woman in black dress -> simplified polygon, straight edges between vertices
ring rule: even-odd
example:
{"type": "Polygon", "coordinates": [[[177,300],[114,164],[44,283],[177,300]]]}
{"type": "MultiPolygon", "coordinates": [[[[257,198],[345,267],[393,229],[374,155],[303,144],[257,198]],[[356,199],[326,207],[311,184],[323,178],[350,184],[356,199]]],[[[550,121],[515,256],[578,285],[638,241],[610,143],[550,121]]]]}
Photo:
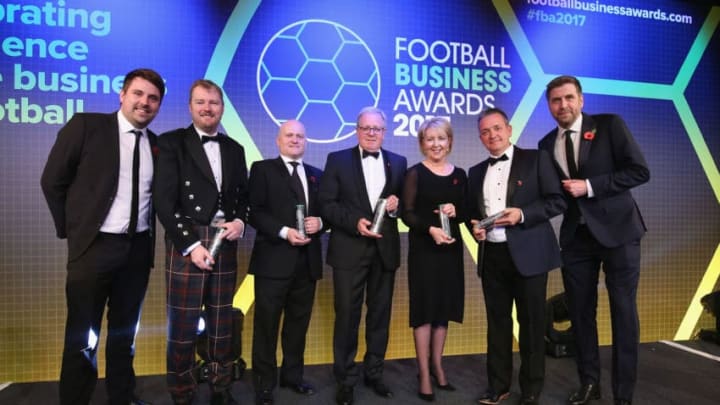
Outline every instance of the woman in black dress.
{"type": "Polygon", "coordinates": [[[431,381],[431,375],[439,389],[454,390],[453,386],[449,384],[442,366],[442,357],[449,321],[462,322],[464,307],[464,281],[463,246],[460,240],[459,224],[464,220],[465,197],[467,180],[465,172],[446,161],[452,147],[453,135],[451,124],[443,118],[432,118],[425,121],[418,130],[419,148],[426,159],[407,170],[402,201],[403,205],[402,218],[409,228],[409,246],[408,271],[410,306],[410,325],[413,329],[417,359],[419,385],[418,396],[428,402],[434,399],[431,381]],[[440,211],[449,217],[449,233],[443,230],[439,216],[440,211]]]}

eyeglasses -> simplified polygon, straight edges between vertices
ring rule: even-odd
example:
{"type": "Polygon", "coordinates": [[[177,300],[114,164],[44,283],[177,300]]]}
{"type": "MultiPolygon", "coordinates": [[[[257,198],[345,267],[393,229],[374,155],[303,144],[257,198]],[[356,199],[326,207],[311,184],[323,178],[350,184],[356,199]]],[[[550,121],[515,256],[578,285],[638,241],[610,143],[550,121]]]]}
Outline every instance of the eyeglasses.
{"type": "Polygon", "coordinates": [[[357,127],[357,128],[360,132],[367,133],[381,133],[386,130],[385,129],[384,127],[370,127],[365,126],[361,127],[357,127]]]}

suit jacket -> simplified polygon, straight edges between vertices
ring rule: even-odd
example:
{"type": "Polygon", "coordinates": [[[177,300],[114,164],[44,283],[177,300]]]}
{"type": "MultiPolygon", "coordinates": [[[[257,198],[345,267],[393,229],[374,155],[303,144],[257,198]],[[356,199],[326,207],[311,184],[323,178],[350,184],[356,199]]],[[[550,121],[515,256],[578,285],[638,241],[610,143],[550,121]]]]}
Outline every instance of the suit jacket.
{"type": "MultiPolygon", "coordinates": [[[[320,189],[319,196],[323,220],[328,222],[332,229],[327,254],[327,263],[334,267],[346,268],[359,261],[367,242],[367,238],[359,235],[357,231],[357,223],[361,217],[372,221],[374,208],[370,204],[363,172],[359,148],[357,146],[328,154],[323,180],[320,189]]],[[[375,240],[381,256],[385,270],[394,272],[400,264],[400,246],[397,219],[386,215],[381,230],[382,238],[375,240]]],[[[382,154],[385,167],[386,181],[381,197],[392,195],[400,197],[407,167],[407,158],[382,149],[382,154]]]]}
{"type": "MultiPolygon", "coordinates": [[[[567,195],[569,207],[562,224],[560,238],[561,246],[566,246],[572,239],[579,222],[580,214],[584,218],[588,228],[600,244],[610,248],[619,246],[642,237],[646,229],[642,216],[629,190],[648,181],[650,176],[648,166],[640,149],[621,117],[613,114],[590,115],[583,113],[578,160],[579,178],[589,180],[595,195],[593,198],[583,197],[577,198],[567,195]]],[[[539,148],[547,151],[553,157],[558,130],[554,129],[539,141],[539,148]]],[[[558,172],[563,178],[567,178],[555,157],[554,161],[558,172]]]]}
{"type": "MultiPolygon", "coordinates": [[[[556,237],[551,225],[549,219],[561,213],[567,208],[558,176],[553,167],[551,159],[544,151],[527,150],[515,146],[508,181],[506,200],[506,206],[520,208],[523,212],[524,222],[505,228],[508,247],[513,261],[519,273],[525,276],[531,276],[547,272],[561,265],[560,253],[556,237]]],[[[474,166],[469,170],[468,189],[469,217],[473,219],[482,219],[493,213],[485,213],[483,186],[489,163],[489,159],[474,166]]],[[[478,246],[478,273],[482,275],[483,253],[484,241],[478,246]]],[[[473,227],[468,222],[468,228],[473,227]]]]}
{"type": "MultiPolygon", "coordinates": [[[[310,276],[314,281],[322,277],[321,231],[310,236],[311,242],[304,247],[293,246],[279,236],[280,230],[285,226],[296,229],[296,200],[291,184],[291,176],[281,157],[254,162],[251,168],[249,183],[249,222],[257,231],[249,265],[249,273],[270,278],[292,278],[300,248],[307,248],[310,276]]],[[[308,190],[306,215],[320,217],[318,194],[322,171],[303,162],[308,190]]]]}
{"type": "Polygon", "coordinates": [[[193,230],[192,225],[209,225],[221,203],[227,222],[236,219],[246,220],[247,204],[247,169],[243,147],[226,135],[218,133],[222,168],[222,177],[221,192],[218,192],[210,164],[197,131],[192,125],[160,135],[158,139],[159,154],[157,168],[154,179],[154,189],[153,198],[158,217],[166,231],[166,238],[171,240],[176,249],[183,251],[201,238],[193,230]]]}
{"type": "MultiPolygon", "coordinates": [[[[57,139],[51,150],[41,177],[41,185],[59,238],[68,240],[68,260],[73,260],[84,252],[96,237],[110,210],[118,188],[120,154],[118,138],[119,128],[117,112],[112,113],[78,113],[59,131],[57,139]]],[[[153,161],[158,163],[155,155],[157,139],[153,132],[146,130],[149,142],[153,151],[153,161]]],[[[149,213],[150,231],[154,234],[154,214],[152,208],[149,213]]]]}

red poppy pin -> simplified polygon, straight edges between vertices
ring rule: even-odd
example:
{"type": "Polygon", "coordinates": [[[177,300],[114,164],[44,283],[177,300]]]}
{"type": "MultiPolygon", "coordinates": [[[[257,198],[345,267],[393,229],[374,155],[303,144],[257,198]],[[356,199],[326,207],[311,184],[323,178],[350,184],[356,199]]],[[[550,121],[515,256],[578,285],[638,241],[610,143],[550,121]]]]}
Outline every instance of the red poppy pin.
{"type": "Polygon", "coordinates": [[[452,185],[457,185],[459,181],[457,178],[454,178],[452,182],[454,184],[452,185]]]}
{"type": "Polygon", "coordinates": [[[523,184],[521,180],[518,180],[516,184],[517,184],[518,187],[521,187],[523,184]]]}
{"type": "Polygon", "coordinates": [[[586,140],[591,141],[594,139],[596,130],[594,128],[592,131],[588,131],[583,134],[583,138],[586,140]]]}
{"type": "Polygon", "coordinates": [[[157,146],[152,146],[151,150],[154,157],[159,155],[159,147],[157,146]]]}
{"type": "Polygon", "coordinates": [[[316,180],[315,176],[310,176],[310,181],[311,183],[315,183],[316,181],[316,180]]]}

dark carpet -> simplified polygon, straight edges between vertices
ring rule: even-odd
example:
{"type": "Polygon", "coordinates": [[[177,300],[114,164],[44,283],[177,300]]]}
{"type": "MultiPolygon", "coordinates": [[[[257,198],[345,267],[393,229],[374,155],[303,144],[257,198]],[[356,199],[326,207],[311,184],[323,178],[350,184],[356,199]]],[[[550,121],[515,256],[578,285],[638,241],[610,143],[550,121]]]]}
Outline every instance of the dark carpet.
{"type": "MultiPolygon", "coordinates": [[[[634,404],[720,404],[720,346],[712,343],[699,341],[665,343],[661,342],[645,343],[640,346],[639,372],[634,404]],[[681,348],[686,348],[699,352],[695,353],[681,348]]],[[[449,381],[458,389],[454,392],[435,390],[437,404],[473,404],[486,386],[485,355],[447,356],[444,366],[449,381]]],[[[417,397],[416,367],[414,359],[389,360],[386,364],[385,381],[395,394],[393,399],[380,398],[360,383],[355,390],[355,404],[427,404],[417,397]]],[[[312,396],[301,396],[286,388],[278,388],[275,392],[275,404],[334,404],[335,386],[330,365],[315,365],[306,367],[305,379],[316,387],[317,393],[312,396]]],[[[574,359],[548,357],[546,364],[546,383],[541,399],[542,404],[563,404],[569,392],[577,387],[574,359]]],[[[0,392],[0,404],[57,404],[57,382],[29,383],[11,384],[0,392]]],[[[172,404],[166,390],[164,376],[144,376],[138,378],[137,392],[144,399],[156,405],[172,404]]],[[[603,366],[601,383],[602,400],[592,401],[592,405],[613,404],[610,379],[611,353],[610,347],[601,347],[601,359],[603,366]]],[[[254,397],[249,370],[233,386],[232,393],[240,404],[252,404],[254,397]]],[[[106,404],[102,379],[98,384],[92,404],[106,404]]],[[[208,386],[204,383],[200,388],[195,404],[205,404],[209,402],[208,386]]],[[[509,405],[516,404],[520,398],[516,374],[511,397],[502,403],[509,405]]],[[[517,370],[519,358],[516,352],[515,365],[517,370]]]]}

